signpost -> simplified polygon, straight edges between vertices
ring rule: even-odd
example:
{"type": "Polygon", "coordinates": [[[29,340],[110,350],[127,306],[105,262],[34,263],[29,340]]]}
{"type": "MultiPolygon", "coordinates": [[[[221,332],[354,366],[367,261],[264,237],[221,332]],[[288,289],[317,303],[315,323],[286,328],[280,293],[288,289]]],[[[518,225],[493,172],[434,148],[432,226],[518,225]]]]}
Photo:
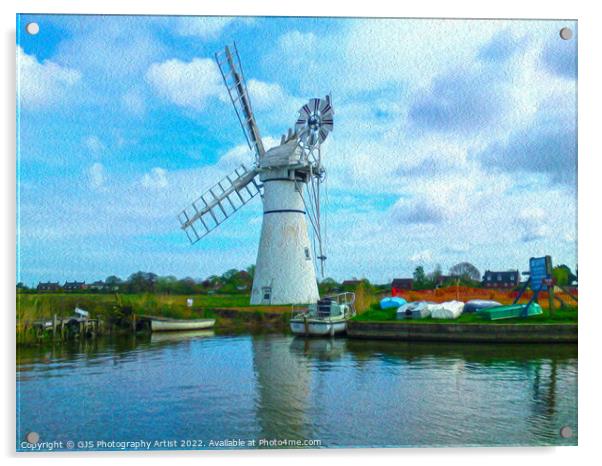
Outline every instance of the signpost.
{"type": "Polygon", "coordinates": [[[545,257],[531,258],[529,262],[530,270],[530,286],[533,291],[547,291],[549,286],[549,281],[552,277],[552,264],[550,255],[545,257]]]}
{"type": "Polygon", "coordinates": [[[539,291],[548,291],[550,316],[554,311],[554,281],[552,275],[552,261],[550,255],[542,257],[534,258],[530,258],[529,263],[529,279],[525,284],[514,301],[514,304],[516,304],[528,286],[530,287],[533,292],[533,296],[525,307],[525,315],[527,315],[529,306],[538,299],[539,291]]]}

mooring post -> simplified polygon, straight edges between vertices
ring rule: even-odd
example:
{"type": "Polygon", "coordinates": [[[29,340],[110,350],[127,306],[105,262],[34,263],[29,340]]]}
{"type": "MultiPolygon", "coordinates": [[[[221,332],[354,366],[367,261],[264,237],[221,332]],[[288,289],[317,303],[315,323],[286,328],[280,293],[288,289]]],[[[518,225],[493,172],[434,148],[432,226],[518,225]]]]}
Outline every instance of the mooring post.
{"type": "Polygon", "coordinates": [[[132,315],[132,332],[135,333],[136,331],[136,317],[135,313],[133,314],[132,315]]]}
{"type": "Polygon", "coordinates": [[[57,329],[57,315],[56,312],[53,316],[52,333],[53,341],[56,337],[57,329]]]}
{"type": "Polygon", "coordinates": [[[555,314],[554,303],[554,286],[552,283],[552,285],[548,287],[548,293],[549,309],[549,313],[551,317],[555,314]]]}

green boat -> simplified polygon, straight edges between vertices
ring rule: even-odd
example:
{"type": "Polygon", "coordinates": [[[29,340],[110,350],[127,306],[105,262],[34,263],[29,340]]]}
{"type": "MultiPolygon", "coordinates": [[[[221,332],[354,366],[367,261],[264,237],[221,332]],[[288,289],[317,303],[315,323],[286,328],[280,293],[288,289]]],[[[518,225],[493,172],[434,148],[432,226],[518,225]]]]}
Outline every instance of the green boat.
{"type": "Polygon", "coordinates": [[[525,313],[526,304],[517,304],[493,307],[487,308],[477,311],[478,315],[482,316],[488,320],[496,320],[513,318],[534,316],[542,314],[542,309],[540,305],[534,302],[528,308],[528,312],[525,313]]]}

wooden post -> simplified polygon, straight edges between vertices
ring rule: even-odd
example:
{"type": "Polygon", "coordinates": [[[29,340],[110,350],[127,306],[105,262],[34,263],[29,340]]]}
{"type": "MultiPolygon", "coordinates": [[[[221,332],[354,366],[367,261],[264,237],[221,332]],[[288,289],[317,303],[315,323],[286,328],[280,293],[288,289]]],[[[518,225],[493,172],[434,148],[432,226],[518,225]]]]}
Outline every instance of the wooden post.
{"type": "Polygon", "coordinates": [[[57,316],[56,312],[53,316],[53,320],[52,333],[53,341],[56,337],[57,329],[57,316]]]}
{"type": "Polygon", "coordinates": [[[135,333],[136,331],[136,316],[133,312],[132,317],[132,332],[135,333]]]}
{"type": "Polygon", "coordinates": [[[552,283],[552,285],[548,287],[548,293],[549,309],[549,313],[551,317],[553,316],[555,312],[554,307],[554,286],[552,283]]]}

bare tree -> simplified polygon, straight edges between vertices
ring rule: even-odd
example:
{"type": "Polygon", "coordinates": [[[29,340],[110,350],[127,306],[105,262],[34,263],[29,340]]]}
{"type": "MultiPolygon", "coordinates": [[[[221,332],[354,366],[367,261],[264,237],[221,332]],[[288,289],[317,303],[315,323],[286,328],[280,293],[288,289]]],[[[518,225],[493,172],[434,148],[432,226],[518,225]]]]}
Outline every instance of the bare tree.
{"type": "Polygon", "coordinates": [[[480,271],[472,264],[468,262],[462,262],[457,264],[450,268],[449,272],[450,276],[459,277],[464,279],[468,279],[476,281],[480,281],[481,277],[480,271]]]}

